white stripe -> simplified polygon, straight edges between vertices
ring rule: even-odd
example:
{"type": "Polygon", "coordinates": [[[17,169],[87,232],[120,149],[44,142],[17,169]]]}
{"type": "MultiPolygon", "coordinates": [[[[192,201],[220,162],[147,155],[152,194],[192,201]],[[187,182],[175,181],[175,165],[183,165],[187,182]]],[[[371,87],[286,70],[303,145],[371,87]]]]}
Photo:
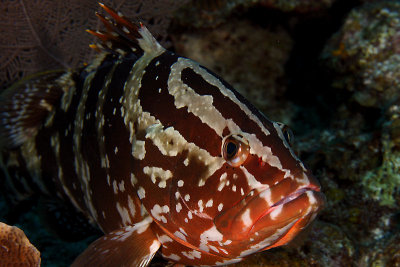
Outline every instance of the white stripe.
{"type": "MultiPolygon", "coordinates": [[[[237,124],[231,119],[225,119],[219,111],[213,104],[213,97],[209,95],[199,95],[182,81],[181,76],[182,69],[190,68],[196,73],[202,76],[202,78],[210,84],[219,88],[221,93],[232,101],[232,104],[236,104],[248,117],[251,120],[255,122],[266,136],[271,134],[264,126],[257,116],[254,115],[251,110],[237,99],[233,92],[227,88],[215,77],[203,69],[195,62],[189,59],[183,58],[179,58],[177,62],[172,65],[170,75],[168,81],[168,88],[169,92],[175,99],[175,105],[178,109],[183,107],[187,107],[188,111],[192,113],[211,128],[222,138],[223,129],[228,128],[231,133],[240,134],[249,141],[250,149],[250,153],[255,154],[270,165],[282,170],[282,164],[277,156],[273,155],[270,147],[263,145],[261,141],[257,138],[255,134],[243,132],[237,124]]],[[[289,172],[289,170],[282,171],[289,172]]]]}
{"type": "MultiPolygon", "coordinates": [[[[151,139],[154,145],[157,146],[160,151],[163,155],[172,157],[177,155],[185,151],[188,153],[187,158],[201,158],[201,161],[206,169],[206,171],[202,172],[202,176],[197,177],[199,178],[198,186],[203,186],[208,178],[217,170],[221,168],[225,161],[222,157],[214,157],[206,150],[200,148],[193,143],[187,142],[182,135],[178,131],[171,127],[164,129],[160,123],[148,128],[146,138],[151,139]],[[173,144],[166,142],[172,140],[173,144]]],[[[146,112],[143,112],[143,119],[151,115],[146,112]]]]}

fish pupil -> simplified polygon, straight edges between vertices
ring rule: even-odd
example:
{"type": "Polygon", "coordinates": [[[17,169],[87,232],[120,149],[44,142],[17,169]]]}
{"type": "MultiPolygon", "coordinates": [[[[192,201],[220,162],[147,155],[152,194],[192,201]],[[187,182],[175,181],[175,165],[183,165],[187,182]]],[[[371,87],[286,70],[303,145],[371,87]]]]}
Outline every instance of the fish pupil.
{"type": "Polygon", "coordinates": [[[226,146],[226,151],[227,155],[229,158],[233,157],[236,153],[238,149],[238,146],[233,142],[228,142],[226,146]]]}

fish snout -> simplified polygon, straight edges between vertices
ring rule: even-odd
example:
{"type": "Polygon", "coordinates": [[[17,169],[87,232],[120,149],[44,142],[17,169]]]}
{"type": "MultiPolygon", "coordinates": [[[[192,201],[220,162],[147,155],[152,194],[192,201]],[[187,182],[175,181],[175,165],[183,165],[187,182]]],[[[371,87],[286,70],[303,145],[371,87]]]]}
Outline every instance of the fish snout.
{"type": "Polygon", "coordinates": [[[273,186],[255,189],[250,192],[244,199],[232,207],[216,217],[214,221],[218,230],[231,240],[249,240],[250,238],[256,242],[261,242],[264,249],[277,246],[284,245],[290,241],[303,229],[313,221],[319,211],[323,208],[325,201],[325,197],[321,190],[320,184],[314,176],[305,174],[300,178],[296,179],[285,179],[273,186]]]}

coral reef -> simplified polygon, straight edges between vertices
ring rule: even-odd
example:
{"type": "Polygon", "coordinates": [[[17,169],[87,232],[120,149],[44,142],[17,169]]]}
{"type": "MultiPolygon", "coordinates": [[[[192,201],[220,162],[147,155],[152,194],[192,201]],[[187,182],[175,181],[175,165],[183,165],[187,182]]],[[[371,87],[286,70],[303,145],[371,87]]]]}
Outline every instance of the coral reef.
{"type": "Polygon", "coordinates": [[[190,1],[184,6],[181,9],[175,16],[175,20],[187,27],[203,28],[206,27],[216,27],[224,23],[228,22],[232,15],[240,15],[241,11],[258,6],[265,7],[285,12],[307,13],[309,14],[313,12],[326,9],[332,6],[335,0],[324,0],[320,1],[310,0],[200,0],[198,1],[190,1]]]}
{"type": "Polygon", "coordinates": [[[398,70],[398,66],[400,62],[400,37],[399,33],[400,27],[400,4],[396,2],[383,2],[368,4],[352,11],[346,19],[341,30],[332,37],[329,41],[323,53],[327,60],[327,66],[338,75],[335,80],[334,86],[354,92],[353,96],[355,101],[363,106],[380,108],[387,104],[394,103],[399,101],[398,91],[400,79],[400,74],[398,70]]]}
{"type": "Polygon", "coordinates": [[[229,80],[230,84],[259,108],[267,114],[271,114],[277,111],[285,89],[284,76],[284,65],[287,61],[292,47],[292,40],[287,32],[282,26],[275,29],[265,29],[246,20],[231,19],[228,23],[224,23],[212,30],[207,31],[185,32],[177,36],[172,36],[177,53],[182,54],[201,63],[212,70],[225,79],[229,80]],[[259,78],[264,76],[264,80],[259,78]]]}
{"type": "Polygon", "coordinates": [[[323,9],[329,8],[334,2],[336,0],[323,0],[321,1],[309,0],[264,0],[259,2],[261,3],[261,4],[271,8],[274,8],[279,9],[286,12],[296,12],[307,13],[317,11],[323,9]]]}
{"type": "Polygon", "coordinates": [[[14,226],[10,226],[1,222],[0,223],[0,261],[2,266],[14,266],[29,267],[40,266],[41,259],[39,251],[31,244],[26,236],[22,230],[14,226]]]}

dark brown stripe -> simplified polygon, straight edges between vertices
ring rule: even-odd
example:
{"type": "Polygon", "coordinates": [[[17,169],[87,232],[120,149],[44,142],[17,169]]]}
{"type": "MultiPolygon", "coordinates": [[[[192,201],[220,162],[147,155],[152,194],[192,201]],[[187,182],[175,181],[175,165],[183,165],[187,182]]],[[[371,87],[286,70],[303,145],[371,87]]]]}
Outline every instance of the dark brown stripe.
{"type": "Polygon", "coordinates": [[[245,167],[247,171],[251,174],[259,181],[263,184],[269,184],[267,185],[272,186],[277,182],[278,182],[282,180],[285,174],[285,173],[276,167],[270,166],[270,165],[266,163],[262,165],[260,165],[258,157],[251,155],[250,155],[243,166],[245,167]]]}
{"type": "Polygon", "coordinates": [[[79,78],[78,75],[74,75],[75,87],[75,92],[69,107],[67,111],[63,111],[60,107],[57,111],[54,120],[53,128],[57,130],[60,136],[60,164],[63,171],[64,185],[74,196],[74,197],[81,209],[85,210],[86,205],[84,200],[82,188],[80,185],[80,181],[75,170],[75,162],[74,160],[75,156],[73,148],[74,144],[73,136],[75,127],[74,123],[76,119],[77,109],[82,96],[84,77],[88,74],[84,70],[79,78]],[[65,133],[67,128],[68,130],[67,136],[65,133]]]}
{"type": "Polygon", "coordinates": [[[90,84],[90,88],[87,92],[87,96],[84,109],[83,121],[84,119],[83,128],[81,134],[81,152],[84,159],[88,162],[91,167],[100,168],[100,160],[98,156],[100,153],[99,145],[96,137],[97,133],[98,126],[96,122],[96,115],[95,115],[98,105],[98,97],[99,93],[105,85],[106,79],[113,67],[116,63],[116,59],[113,55],[108,55],[101,64],[96,70],[95,74],[90,84]]]}
{"type": "Polygon", "coordinates": [[[168,79],[172,65],[178,60],[178,56],[170,52],[166,52],[153,60],[145,70],[146,71],[142,79],[139,95],[139,99],[143,110],[148,112],[162,123],[165,128],[172,126],[189,142],[193,143],[199,147],[208,151],[213,156],[220,156],[221,139],[214,130],[204,123],[196,116],[188,111],[187,107],[177,109],[174,103],[174,96],[170,95],[168,91],[168,79]]]}
{"type": "MultiPolygon", "coordinates": [[[[98,127],[96,116],[96,112],[99,104],[99,92],[104,88],[110,73],[117,61],[117,57],[112,55],[107,55],[107,56],[95,71],[95,75],[91,81],[89,90],[87,92],[87,96],[84,108],[83,123],[83,128],[81,134],[81,145],[80,152],[89,169],[90,190],[94,190],[91,195],[92,203],[100,217],[102,212],[96,208],[102,207],[99,203],[103,197],[108,199],[110,196],[111,190],[106,181],[107,174],[107,170],[101,166],[101,154],[99,142],[98,127]],[[104,195],[102,196],[98,196],[100,191],[104,195]]],[[[109,209],[109,206],[105,206],[104,209],[109,209]]],[[[101,113],[97,115],[101,118],[101,113]]],[[[109,203],[113,203],[111,198],[109,203]]]]}
{"type": "MultiPolygon", "coordinates": [[[[115,206],[118,203],[123,206],[128,202],[128,195],[133,199],[136,193],[130,182],[131,167],[133,159],[132,152],[132,145],[129,140],[130,133],[124,122],[121,112],[121,105],[120,100],[124,94],[124,86],[128,78],[136,59],[126,59],[118,64],[113,72],[109,87],[105,96],[102,113],[104,120],[103,132],[105,149],[104,153],[107,155],[110,166],[108,169],[102,169],[100,163],[100,150],[95,159],[89,162],[91,178],[90,185],[94,205],[98,210],[99,215],[104,211],[107,217],[106,221],[102,216],[99,216],[99,222],[102,227],[108,231],[115,230],[119,225],[121,221],[121,216],[115,206]],[[113,184],[115,182],[119,185],[123,180],[125,192],[119,191],[117,195],[114,193],[113,184]],[[110,186],[107,182],[107,173],[110,177],[110,186]],[[115,148],[119,149],[115,154],[115,148]]],[[[97,142],[102,138],[101,136],[97,136],[97,142]]],[[[137,214],[141,213],[137,210],[137,214]]]]}
{"type": "MultiPolygon", "coordinates": [[[[289,169],[294,169],[298,167],[296,161],[291,159],[292,157],[289,152],[284,146],[282,140],[278,137],[275,129],[270,121],[266,118],[251,104],[240,95],[234,89],[221,79],[219,79],[226,87],[234,93],[238,100],[248,107],[251,112],[259,118],[262,123],[268,130],[272,134],[268,135],[265,135],[259,125],[254,121],[249,119],[245,112],[235,103],[221,93],[219,88],[210,84],[204,80],[202,76],[196,73],[191,68],[185,68],[182,72],[182,81],[200,95],[212,95],[215,108],[219,110],[224,118],[231,119],[239,126],[242,131],[249,133],[254,133],[257,137],[265,146],[269,146],[271,149],[273,154],[280,158],[283,167],[289,169]]],[[[206,71],[209,72],[206,68],[202,68],[206,71]]],[[[210,72],[211,76],[215,74],[210,72]]]]}
{"type": "Polygon", "coordinates": [[[47,128],[43,127],[39,132],[36,139],[36,146],[38,153],[41,157],[41,165],[43,180],[48,191],[55,195],[57,192],[61,194],[65,200],[70,198],[64,192],[63,186],[60,180],[58,169],[62,168],[64,180],[67,183],[63,185],[68,188],[74,195],[81,208],[85,206],[81,189],[79,185],[79,180],[75,171],[73,147],[73,136],[74,124],[77,107],[81,98],[82,88],[83,82],[76,75],[72,75],[76,85],[75,92],[68,110],[66,112],[60,108],[60,104],[58,104],[52,126],[47,128]],[[50,137],[58,133],[59,134],[60,166],[57,164],[56,157],[50,143],[50,137]],[[65,136],[65,130],[70,127],[70,130],[67,136],[65,136]],[[75,190],[73,184],[75,184],[75,190]]]}
{"type": "Polygon", "coordinates": [[[54,128],[43,128],[36,137],[35,144],[38,155],[41,159],[40,163],[41,169],[42,174],[40,178],[42,180],[50,194],[55,196],[57,192],[63,193],[62,186],[58,182],[58,171],[59,167],[56,159],[56,155],[51,144],[50,137],[54,135],[56,132],[54,128]]]}

